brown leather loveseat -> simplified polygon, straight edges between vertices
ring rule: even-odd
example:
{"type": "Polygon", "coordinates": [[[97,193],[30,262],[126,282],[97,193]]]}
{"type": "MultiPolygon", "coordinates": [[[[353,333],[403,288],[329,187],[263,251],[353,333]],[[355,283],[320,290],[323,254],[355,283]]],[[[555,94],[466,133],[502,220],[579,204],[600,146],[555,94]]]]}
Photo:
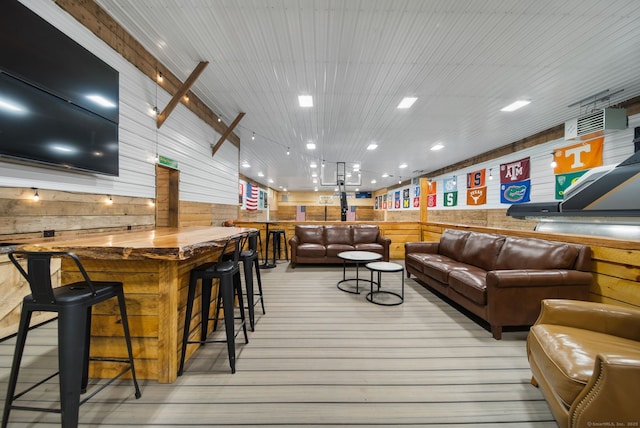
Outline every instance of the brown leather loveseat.
{"type": "Polygon", "coordinates": [[[540,316],[530,331],[527,340],[527,352],[533,376],[532,383],[540,388],[560,428],[640,426],[640,310],[628,307],[591,302],[552,299],[543,301],[540,316]]]}
{"type": "Polygon", "coordinates": [[[389,248],[391,240],[382,236],[377,225],[358,224],[354,225],[296,225],[295,234],[289,241],[291,252],[291,267],[295,267],[297,263],[343,263],[342,259],[338,258],[337,254],[344,251],[369,251],[381,254],[384,261],[389,261],[389,248]]]}
{"type": "Polygon", "coordinates": [[[591,266],[591,251],[588,246],[543,240],[451,229],[446,229],[438,242],[414,242],[405,244],[405,264],[408,277],[412,274],[421,282],[488,322],[494,339],[501,339],[503,326],[532,326],[540,313],[540,302],[547,298],[558,298],[586,300],[592,279],[591,266]]]}

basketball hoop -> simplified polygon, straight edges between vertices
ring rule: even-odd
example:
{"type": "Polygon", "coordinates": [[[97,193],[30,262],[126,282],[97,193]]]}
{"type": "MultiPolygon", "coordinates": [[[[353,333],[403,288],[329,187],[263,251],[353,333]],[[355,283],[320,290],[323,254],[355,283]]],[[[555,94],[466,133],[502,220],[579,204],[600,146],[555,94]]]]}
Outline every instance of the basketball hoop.
{"type": "Polygon", "coordinates": [[[332,205],[333,203],[333,196],[329,195],[321,195],[320,194],[318,203],[321,205],[332,205]]]}

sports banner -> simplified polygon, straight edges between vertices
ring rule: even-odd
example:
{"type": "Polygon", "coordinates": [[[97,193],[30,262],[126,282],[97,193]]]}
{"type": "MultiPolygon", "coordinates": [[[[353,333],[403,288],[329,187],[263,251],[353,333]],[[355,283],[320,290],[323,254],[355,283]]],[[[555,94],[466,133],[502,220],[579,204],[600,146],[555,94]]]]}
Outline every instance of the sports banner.
{"type": "Polygon", "coordinates": [[[446,207],[450,207],[457,206],[458,200],[458,193],[459,192],[456,191],[452,192],[448,192],[444,193],[444,197],[443,204],[446,207]]]}
{"type": "Polygon", "coordinates": [[[523,181],[512,183],[501,184],[500,202],[504,204],[514,204],[528,202],[530,201],[530,197],[531,185],[529,179],[523,181]]]}
{"type": "Polygon", "coordinates": [[[434,181],[428,181],[428,195],[435,195],[437,192],[437,183],[434,181]]]}
{"type": "Polygon", "coordinates": [[[443,185],[444,189],[443,189],[445,193],[457,191],[457,182],[455,177],[450,177],[452,178],[447,178],[443,179],[443,185]]]}
{"type": "Polygon", "coordinates": [[[556,163],[554,170],[554,174],[559,174],[573,172],[600,166],[603,164],[603,149],[604,137],[600,137],[595,139],[564,147],[554,150],[554,159],[556,163]]]}
{"type": "Polygon", "coordinates": [[[519,160],[503,164],[500,164],[500,183],[510,183],[519,182],[530,178],[530,158],[528,157],[519,160]]]}
{"type": "Polygon", "coordinates": [[[467,173],[467,188],[469,189],[480,188],[485,186],[486,169],[475,171],[467,173]]]}
{"type": "Polygon", "coordinates": [[[435,194],[429,194],[427,197],[427,206],[428,208],[432,208],[437,206],[437,195],[435,194]]]}
{"type": "Polygon", "coordinates": [[[559,174],[555,175],[555,200],[562,200],[564,197],[564,193],[566,189],[589,170],[584,170],[576,172],[564,174],[559,174]]]}
{"type": "Polygon", "coordinates": [[[467,189],[467,205],[483,205],[487,203],[487,187],[483,187],[479,188],[467,189]]]}

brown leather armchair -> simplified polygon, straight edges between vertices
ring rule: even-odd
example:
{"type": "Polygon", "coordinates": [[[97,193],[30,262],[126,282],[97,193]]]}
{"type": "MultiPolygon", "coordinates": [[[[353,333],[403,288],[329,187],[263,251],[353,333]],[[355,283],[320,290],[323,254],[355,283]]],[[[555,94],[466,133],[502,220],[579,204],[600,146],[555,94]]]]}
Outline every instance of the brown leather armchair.
{"type": "Polygon", "coordinates": [[[583,301],[553,299],[543,301],[541,314],[528,335],[527,344],[528,357],[533,375],[532,383],[540,388],[559,426],[565,428],[608,426],[640,426],[640,408],[638,400],[640,396],[640,310],[628,307],[583,301]]]}

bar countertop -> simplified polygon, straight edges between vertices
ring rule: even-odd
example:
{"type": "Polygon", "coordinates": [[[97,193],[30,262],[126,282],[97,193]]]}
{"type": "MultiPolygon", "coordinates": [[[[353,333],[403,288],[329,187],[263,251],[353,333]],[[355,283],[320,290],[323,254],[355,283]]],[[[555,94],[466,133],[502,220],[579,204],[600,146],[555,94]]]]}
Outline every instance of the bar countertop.
{"type": "Polygon", "coordinates": [[[16,250],[35,251],[67,251],[75,253],[79,256],[97,259],[139,260],[145,259],[168,260],[185,260],[209,250],[213,247],[221,247],[228,238],[252,230],[247,228],[233,227],[218,227],[192,226],[194,227],[163,228],[141,231],[130,231],[107,234],[96,234],[73,238],[48,238],[29,243],[20,244],[16,246],[16,250]]]}

